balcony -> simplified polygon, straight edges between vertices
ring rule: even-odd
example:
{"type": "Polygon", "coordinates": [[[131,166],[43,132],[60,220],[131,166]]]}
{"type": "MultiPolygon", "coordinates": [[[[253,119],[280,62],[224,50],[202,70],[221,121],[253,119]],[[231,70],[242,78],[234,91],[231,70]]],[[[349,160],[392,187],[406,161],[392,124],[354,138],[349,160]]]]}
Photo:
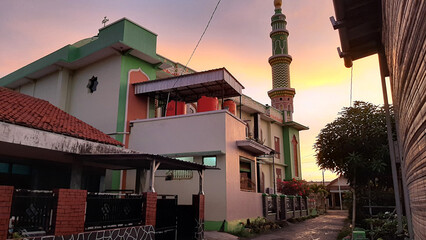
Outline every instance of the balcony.
{"type": "Polygon", "coordinates": [[[130,133],[129,147],[139,151],[171,156],[175,157],[180,156],[195,156],[218,155],[226,153],[227,143],[245,140],[245,132],[246,124],[226,110],[219,110],[215,111],[173,116],[132,121],[133,126],[130,133]]]}
{"type": "Polygon", "coordinates": [[[241,140],[236,142],[238,147],[246,151],[251,153],[255,156],[270,155],[273,151],[274,150],[252,139],[247,139],[245,140],[241,140]]]}

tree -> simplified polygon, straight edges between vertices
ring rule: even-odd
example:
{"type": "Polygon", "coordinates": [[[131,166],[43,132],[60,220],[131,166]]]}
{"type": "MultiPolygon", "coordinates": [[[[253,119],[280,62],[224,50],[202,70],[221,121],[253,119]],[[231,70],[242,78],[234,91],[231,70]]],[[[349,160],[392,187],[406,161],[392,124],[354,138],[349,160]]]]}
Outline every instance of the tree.
{"type": "Polygon", "coordinates": [[[385,112],[384,108],[373,104],[360,101],[356,101],[353,107],[346,107],[338,114],[341,116],[331,123],[327,124],[320,132],[314,145],[316,151],[317,165],[322,169],[326,169],[345,176],[351,185],[356,181],[357,185],[365,185],[371,180],[380,181],[381,185],[392,186],[390,163],[387,138],[385,112]]]}
{"type": "Polygon", "coordinates": [[[328,194],[328,192],[325,186],[321,184],[317,184],[315,183],[310,185],[310,191],[311,189],[310,196],[308,197],[315,199],[315,207],[318,209],[323,207],[325,211],[325,198],[328,194]]]}
{"type": "MultiPolygon", "coordinates": [[[[376,190],[387,190],[392,188],[392,180],[391,167],[387,140],[386,117],[384,108],[373,104],[360,101],[356,101],[353,107],[346,107],[339,114],[340,116],[334,121],[328,124],[320,132],[314,145],[316,151],[317,165],[322,169],[326,169],[345,176],[354,190],[353,203],[355,211],[355,204],[359,198],[359,194],[355,197],[355,192],[367,195],[371,203],[371,195],[372,187],[376,190]]],[[[355,220],[355,212],[354,211],[353,216],[355,220]]]]}

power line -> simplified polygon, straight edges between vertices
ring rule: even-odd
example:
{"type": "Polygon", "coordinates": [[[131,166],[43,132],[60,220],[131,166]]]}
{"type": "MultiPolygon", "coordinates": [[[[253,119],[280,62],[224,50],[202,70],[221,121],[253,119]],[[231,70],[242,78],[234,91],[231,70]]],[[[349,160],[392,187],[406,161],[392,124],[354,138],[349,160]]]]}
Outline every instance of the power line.
{"type": "Polygon", "coordinates": [[[352,64],[351,71],[351,78],[350,93],[350,107],[352,107],[352,98],[353,84],[353,66],[352,64]]]}
{"type": "MultiPolygon", "coordinates": [[[[205,28],[193,51],[185,66],[183,70],[180,75],[180,76],[184,74],[184,73],[187,69],[187,67],[192,58],[196,51],[208,28],[209,28],[209,26],[221,1],[222,0],[219,0],[215,7],[205,28]]],[[[170,90],[167,96],[167,99],[165,107],[166,108],[165,112],[167,112],[167,106],[169,102],[170,96],[170,90]]],[[[173,88],[176,84],[178,82],[179,78],[178,77],[172,87],[173,88]]]]}
{"type": "Polygon", "coordinates": [[[182,73],[187,69],[187,67],[199,45],[207,30],[211,22],[218,7],[221,1],[222,0],[219,0],[206,26],[202,34],[193,51],[189,59],[186,64],[183,72],[182,73]]]}

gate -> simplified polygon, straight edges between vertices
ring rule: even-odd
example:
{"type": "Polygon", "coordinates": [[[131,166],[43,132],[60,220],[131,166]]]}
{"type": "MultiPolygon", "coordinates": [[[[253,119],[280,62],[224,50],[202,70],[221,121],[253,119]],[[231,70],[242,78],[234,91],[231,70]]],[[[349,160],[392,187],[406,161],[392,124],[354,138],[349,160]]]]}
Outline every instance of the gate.
{"type": "Polygon", "coordinates": [[[11,209],[11,213],[10,217],[11,221],[9,232],[14,233],[15,232],[24,237],[38,236],[42,236],[53,232],[53,220],[52,218],[54,206],[56,202],[55,194],[51,191],[36,191],[16,189],[13,195],[13,199],[11,209]]]}
{"type": "Polygon", "coordinates": [[[156,220],[155,235],[155,240],[177,240],[177,215],[178,199],[177,195],[158,195],[157,200],[156,220]]]}
{"type": "Polygon", "coordinates": [[[196,225],[196,221],[195,216],[194,209],[193,205],[179,205],[177,209],[178,211],[178,240],[189,240],[194,239],[195,235],[196,225]]]}

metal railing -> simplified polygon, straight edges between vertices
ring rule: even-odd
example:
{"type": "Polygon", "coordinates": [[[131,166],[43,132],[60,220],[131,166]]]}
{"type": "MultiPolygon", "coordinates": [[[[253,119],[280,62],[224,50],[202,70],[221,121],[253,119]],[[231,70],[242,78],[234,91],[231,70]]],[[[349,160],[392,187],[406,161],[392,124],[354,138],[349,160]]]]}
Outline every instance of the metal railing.
{"type": "Polygon", "coordinates": [[[297,196],[295,199],[295,210],[301,210],[300,200],[297,196]]]}
{"type": "Polygon", "coordinates": [[[267,198],[268,210],[268,214],[275,213],[277,212],[277,204],[276,197],[268,196],[267,198]]]}
{"type": "Polygon", "coordinates": [[[26,237],[41,236],[53,232],[53,219],[52,221],[53,212],[56,201],[56,195],[51,191],[29,190],[16,189],[13,196],[10,219],[10,225],[9,234],[17,233],[22,237],[26,237]]]}
{"type": "Polygon", "coordinates": [[[188,180],[193,178],[193,171],[191,170],[171,170],[166,173],[166,179],[169,180],[188,180]]]}
{"type": "Polygon", "coordinates": [[[293,198],[286,198],[285,202],[286,201],[285,205],[286,203],[286,207],[287,211],[293,211],[293,207],[294,203],[293,198]]]}
{"type": "Polygon", "coordinates": [[[119,194],[97,193],[88,193],[87,200],[85,226],[85,230],[114,228],[118,227],[138,225],[142,224],[143,220],[142,211],[145,200],[143,195],[129,194],[119,194]]]}

